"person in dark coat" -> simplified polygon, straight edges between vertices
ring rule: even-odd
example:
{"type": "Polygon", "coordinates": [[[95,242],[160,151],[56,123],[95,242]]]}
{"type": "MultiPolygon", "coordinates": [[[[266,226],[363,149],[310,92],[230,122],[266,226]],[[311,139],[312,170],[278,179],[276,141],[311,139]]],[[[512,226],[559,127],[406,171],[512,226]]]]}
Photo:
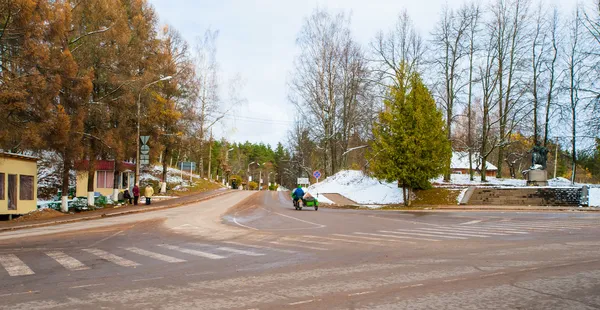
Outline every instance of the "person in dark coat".
{"type": "Polygon", "coordinates": [[[128,204],[132,204],[132,197],[128,189],[125,189],[124,194],[123,192],[123,197],[126,203],[128,204]]]}
{"type": "Polygon", "coordinates": [[[140,189],[138,185],[139,184],[135,184],[135,185],[132,190],[134,199],[134,205],[138,205],[138,203],[140,195],[140,189]]]}

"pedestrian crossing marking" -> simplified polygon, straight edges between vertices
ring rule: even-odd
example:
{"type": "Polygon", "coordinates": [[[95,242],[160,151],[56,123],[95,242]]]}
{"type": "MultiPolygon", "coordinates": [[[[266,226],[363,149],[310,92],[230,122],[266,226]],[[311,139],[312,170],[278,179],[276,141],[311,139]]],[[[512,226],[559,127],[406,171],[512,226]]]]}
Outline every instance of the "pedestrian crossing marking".
{"type": "Polygon", "coordinates": [[[308,236],[306,235],[302,237],[309,238],[314,238],[326,240],[336,241],[352,243],[364,244],[371,245],[380,245],[382,244],[378,242],[366,241],[368,240],[362,241],[352,240],[337,238],[326,237],[314,236],[308,236]]]}
{"type": "Polygon", "coordinates": [[[211,253],[195,250],[191,249],[183,248],[177,246],[164,244],[162,244],[158,246],[160,246],[171,250],[178,251],[183,253],[201,257],[212,259],[222,259],[226,257],[219,255],[211,253]]]}
{"type": "MultiPolygon", "coordinates": [[[[419,231],[419,232],[423,231],[429,234],[444,235],[448,235],[464,237],[488,238],[490,237],[485,235],[480,235],[473,233],[469,233],[450,231],[438,231],[431,229],[426,229],[428,230],[422,229],[418,229],[413,231],[419,231]]],[[[405,231],[407,230],[403,230],[397,229],[399,231],[405,231]]]]}
{"type": "Polygon", "coordinates": [[[91,269],[86,266],[78,260],[60,251],[50,251],[44,253],[53,259],[65,268],[72,271],[78,271],[91,269]]]}
{"type": "Polygon", "coordinates": [[[402,239],[410,239],[415,240],[430,241],[434,241],[436,242],[441,240],[426,238],[412,237],[404,236],[392,235],[382,234],[368,233],[356,232],[353,234],[365,235],[369,236],[384,237],[402,239]]]}
{"type": "Polygon", "coordinates": [[[456,239],[465,240],[469,238],[464,237],[454,236],[442,235],[428,234],[415,232],[391,231],[380,230],[379,232],[396,234],[413,236],[430,237],[436,237],[450,239],[456,239]]]}
{"type": "Polygon", "coordinates": [[[304,248],[308,249],[325,251],[329,249],[319,247],[315,247],[303,245],[292,244],[279,241],[271,241],[270,244],[274,244],[278,245],[294,247],[304,248]]]}
{"type": "Polygon", "coordinates": [[[421,228],[421,230],[431,231],[444,232],[456,232],[468,234],[482,235],[489,236],[506,236],[510,235],[508,233],[492,232],[484,231],[476,229],[465,229],[443,228],[421,228]]]}
{"type": "Polygon", "coordinates": [[[8,273],[11,276],[20,276],[31,275],[35,274],[27,265],[14,254],[7,254],[3,255],[0,255],[0,263],[8,273]]]}
{"type": "Polygon", "coordinates": [[[186,260],[181,259],[166,255],[149,251],[135,247],[125,247],[124,249],[131,252],[141,255],[149,257],[170,263],[177,263],[186,262],[186,260]]]}
{"type": "Polygon", "coordinates": [[[140,264],[124,258],[102,250],[95,248],[91,248],[93,249],[83,249],[83,251],[92,254],[105,260],[116,264],[125,267],[135,267],[140,265],[140,264]]]}
{"type": "Polygon", "coordinates": [[[248,251],[236,249],[228,247],[219,247],[218,250],[234,253],[239,254],[250,256],[264,256],[265,254],[248,251]]]}
{"type": "Polygon", "coordinates": [[[359,236],[354,235],[336,234],[331,234],[334,236],[346,237],[353,238],[357,238],[361,239],[378,241],[393,242],[398,242],[415,244],[417,242],[405,240],[400,240],[388,239],[371,237],[359,236]]]}
{"type": "Polygon", "coordinates": [[[279,252],[288,253],[298,253],[295,251],[289,250],[263,246],[257,245],[252,245],[236,242],[231,241],[227,241],[222,243],[229,244],[239,246],[250,247],[248,248],[265,249],[279,252]]]}
{"type": "Polygon", "coordinates": [[[303,240],[298,238],[294,238],[284,237],[285,238],[281,238],[281,240],[295,242],[306,243],[310,244],[327,245],[331,245],[331,243],[329,242],[321,242],[317,241],[303,240]]]}

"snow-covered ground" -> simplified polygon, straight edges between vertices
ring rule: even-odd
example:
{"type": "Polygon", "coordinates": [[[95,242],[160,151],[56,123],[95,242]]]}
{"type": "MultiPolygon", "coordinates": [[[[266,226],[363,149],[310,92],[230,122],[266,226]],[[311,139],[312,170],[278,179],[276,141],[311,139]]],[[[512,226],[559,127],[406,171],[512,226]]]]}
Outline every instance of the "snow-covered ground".
{"type": "MultiPolygon", "coordinates": [[[[307,191],[314,196],[318,194],[336,193],[341,195],[360,204],[398,204],[403,202],[402,190],[398,188],[396,183],[388,183],[371,177],[366,175],[361,171],[355,170],[345,170],[325,179],[321,182],[310,186],[307,191]]],[[[319,194],[319,202],[325,203],[325,199],[319,194]]]]}
{"type": "MultiPolygon", "coordinates": [[[[432,183],[441,185],[462,186],[475,186],[480,185],[497,186],[518,187],[522,187],[526,186],[526,180],[520,179],[513,179],[507,178],[503,179],[499,179],[495,177],[486,177],[487,182],[481,182],[480,177],[477,175],[473,181],[470,180],[468,174],[452,174],[450,182],[444,182],[442,176],[431,180],[432,183]]],[[[572,187],[571,183],[568,179],[560,177],[548,180],[549,186],[556,187],[572,187]]],[[[583,185],[577,183],[573,186],[582,186],[583,185]]]]}
{"type": "Polygon", "coordinates": [[[589,191],[589,206],[598,207],[600,207],[600,187],[596,187],[598,188],[590,188],[589,191]]]}

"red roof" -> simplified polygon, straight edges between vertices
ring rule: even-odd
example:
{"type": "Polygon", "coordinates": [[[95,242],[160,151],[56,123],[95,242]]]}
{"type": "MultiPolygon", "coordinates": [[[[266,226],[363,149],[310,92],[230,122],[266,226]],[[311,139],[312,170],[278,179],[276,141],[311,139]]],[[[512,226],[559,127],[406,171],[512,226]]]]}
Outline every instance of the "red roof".
{"type": "MultiPolygon", "coordinates": [[[[107,170],[109,171],[113,171],[115,167],[115,162],[112,160],[97,160],[95,164],[95,170],[99,171],[103,171],[107,170]]],[[[75,170],[88,170],[89,164],[89,160],[85,160],[81,161],[75,161],[75,170]]],[[[131,170],[135,169],[135,164],[130,163],[126,162],[121,162],[117,170],[121,171],[129,169],[131,170]]]]}

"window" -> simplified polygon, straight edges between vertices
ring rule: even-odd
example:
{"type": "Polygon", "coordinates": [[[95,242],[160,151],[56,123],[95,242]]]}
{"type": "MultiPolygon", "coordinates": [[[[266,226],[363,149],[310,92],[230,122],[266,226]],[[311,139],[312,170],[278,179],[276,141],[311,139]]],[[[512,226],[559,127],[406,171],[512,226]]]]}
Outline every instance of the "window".
{"type": "Polygon", "coordinates": [[[8,210],[17,210],[17,175],[11,174],[9,174],[8,177],[8,210]]]}
{"type": "Polygon", "coordinates": [[[0,200],[5,200],[5,175],[4,173],[0,173],[0,200]]]}
{"type": "Polygon", "coordinates": [[[114,182],[114,176],[112,171],[97,171],[97,180],[96,187],[99,188],[113,188],[114,182]]]}
{"type": "Polygon", "coordinates": [[[20,200],[33,200],[34,198],[34,176],[20,175],[19,188],[19,194],[20,200]]]}

